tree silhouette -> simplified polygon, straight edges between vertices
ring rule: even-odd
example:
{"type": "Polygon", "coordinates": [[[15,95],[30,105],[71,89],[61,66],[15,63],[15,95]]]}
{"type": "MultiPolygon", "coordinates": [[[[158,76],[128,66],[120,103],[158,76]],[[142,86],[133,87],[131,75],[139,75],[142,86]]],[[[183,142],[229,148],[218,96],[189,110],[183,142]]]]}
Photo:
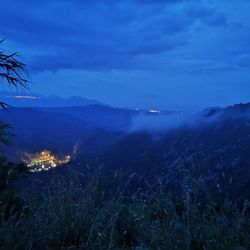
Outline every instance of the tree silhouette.
{"type": "MultiPolygon", "coordinates": [[[[22,87],[27,88],[28,86],[29,79],[29,75],[26,64],[22,62],[22,60],[18,54],[16,52],[12,53],[8,53],[4,50],[0,48],[0,83],[4,82],[12,86],[18,87],[22,87]]],[[[0,106],[4,108],[7,104],[0,102],[0,106]]],[[[5,40],[0,40],[0,46],[4,41],[5,40]]]]}
{"type": "MultiPolygon", "coordinates": [[[[13,53],[9,53],[5,50],[1,48],[0,49],[0,83],[7,84],[11,86],[17,87],[22,87],[26,88],[28,87],[29,79],[30,79],[26,64],[22,62],[22,60],[20,56],[15,52],[13,53]]],[[[0,143],[6,143],[9,141],[5,139],[8,134],[5,130],[9,128],[9,125],[2,122],[0,122],[0,143]]],[[[5,108],[9,105],[5,103],[1,101],[0,101],[0,108],[5,108]]],[[[0,46],[6,40],[4,39],[0,41],[0,46]]]]}

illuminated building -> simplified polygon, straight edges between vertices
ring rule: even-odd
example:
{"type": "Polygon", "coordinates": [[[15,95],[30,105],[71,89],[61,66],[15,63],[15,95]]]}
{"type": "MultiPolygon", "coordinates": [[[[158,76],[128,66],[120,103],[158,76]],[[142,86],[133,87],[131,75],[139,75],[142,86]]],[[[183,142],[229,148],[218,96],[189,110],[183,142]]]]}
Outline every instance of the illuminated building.
{"type": "Polygon", "coordinates": [[[49,151],[46,150],[35,154],[26,154],[25,156],[25,160],[24,160],[28,167],[30,171],[31,172],[35,172],[46,171],[50,169],[55,168],[59,166],[64,165],[70,162],[71,158],[72,157],[68,155],[68,156],[61,158],[58,157],[54,155],[49,151]]]}

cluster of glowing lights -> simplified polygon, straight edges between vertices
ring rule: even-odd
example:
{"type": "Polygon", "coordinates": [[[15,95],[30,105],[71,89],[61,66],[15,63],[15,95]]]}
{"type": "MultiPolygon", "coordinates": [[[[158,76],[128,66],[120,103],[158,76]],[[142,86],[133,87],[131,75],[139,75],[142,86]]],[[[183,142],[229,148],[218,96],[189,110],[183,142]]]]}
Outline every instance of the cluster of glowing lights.
{"type": "Polygon", "coordinates": [[[161,111],[155,109],[151,109],[147,111],[150,113],[161,113],[161,111]]]}
{"type": "Polygon", "coordinates": [[[37,97],[33,96],[24,96],[18,95],[13,97],[16,99],[37,99],[37,97]]]}
{"type": "Polygon", "coordinates": [[[27,154],[26,157],[25,161],[28,167],[30,172],[36,172],[47,171],[53,168],[69,163],[71,159],[71,155],[70,157],[69,155],[63,158],[59,158],[51,153],[51,152],[46,150],[36,154],[27,154]]]}

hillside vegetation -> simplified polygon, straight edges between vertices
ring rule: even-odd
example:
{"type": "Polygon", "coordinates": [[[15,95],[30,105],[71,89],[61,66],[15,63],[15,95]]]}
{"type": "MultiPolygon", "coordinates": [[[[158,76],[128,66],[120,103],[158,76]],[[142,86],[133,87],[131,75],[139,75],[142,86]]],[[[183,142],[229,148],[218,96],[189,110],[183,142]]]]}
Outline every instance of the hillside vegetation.
{"type": "MultiPolygon", "coordinates": [[[[130,192],[130,186],[134,180],[134,175],[129,176],[126,182],[119,182],[110,190],[106,189],[107,180],[97,172],[84,177],[72,172],[70,179],[55,177],[50,184],[40,193],[13,193],[12,205],[13,209],[1,205],[0,240],[1,244],[0,249],[134,249],[141,250],[146,249],[190,249],[194,250],[209,249],[247,249],[250,245],[250,205],[248,201],[240,200],[233,202],[226,199],[216,200],[215,195],[198,180],[194,179],[190,182],[182,182],[180,195],[171,194],[159,183],[143,189],[138,189],[134,192],[130,192]]],[[[114,174],[113,179],[117,178],[114,174]]]]}

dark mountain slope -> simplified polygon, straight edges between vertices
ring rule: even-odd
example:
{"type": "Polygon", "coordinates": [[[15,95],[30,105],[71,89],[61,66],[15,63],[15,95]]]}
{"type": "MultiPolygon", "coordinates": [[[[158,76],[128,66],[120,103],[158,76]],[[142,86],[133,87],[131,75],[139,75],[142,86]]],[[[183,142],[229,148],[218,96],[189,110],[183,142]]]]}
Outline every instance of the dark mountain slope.
{"type": "MultiPolygon", "coordinates": [[[[47,139],[46,144],[57,138],[56,143],[60,149],[68,145],[72,146],[72,142],[80,138],[76,155],[68,167],[84,173],[91,171],[101,166],[103,175],[113,174],[116,170],[126,176],[137,172],[138,179],[159,180],[172,186],[179,185],[186,179],[190,178],[190,174],[200,178],[201,182],[213,182],[214,187],[219,183],[224,186],[224,191],[236,196],[240,194],[245,196],[250,195],[250,167],[250,117],[250,104],[241,104],[221,109],[215,107],[189,117],[194,120],[169,129],[151,132],[143,131],[132,133],[100,129],[89,126],[86,122],[82,125],[83,117],[90,117],[93,112],[92,122],[101,123],[104,118],[110,115],[108,122],[104,121],[102,125],[107,125],[113,118],[114,124],[121,114],[126,114],[129,120],[134,113],[128,110],[118,110],[107,107],[92,106],[84,108],[65,108],[49,110],[43,109],[43,111],[36,109],[31,111],[24,110],[25,114],[30,111],[29,121],[22,120],[23,115],[16,115],[14,120],[9,119],[9,123],[20,124],[24,132],[21,136],[23,140],[32,135],[32,129],[42,123],[42,120],[50,120],[46,128],[40,128],[39,137],[41,141],[36,141],[37,144],[41,143],[45,144],[43,140],[47,139]],[[48,131],[54,131],[49,135],[41,139],[40,135],[48,131]],[[64,141],[64,137],[69,141],[64,141]],[[60,136],[56,136],[59,132],[60,136]],[[38,114],[39,118],[34,113],[38,114]]],[[[33,142],[30,138],[31,144],[27,148],[32,146],[33,142]]],[[[64,172],[56,169],[56,171],[64,172]]]]}
{"type": "Polygon", "coordinates": [[[44,112],[36,109],[28,108],[13,108],[6,110],[2,110],[0,113],[0,120],[1,120],[11,125],[10,132],[14,134],[11,145],[2,149],[10,158],[16,158],[19,153],[23,153],[24,151],[35,152],[45,149],[49,149],[58,151],[62,153],[65,152],[71,152],[75,143],[81,138],[81,136],[89,132],[92,128],[92,126],[83,120],[77,118],[69,114],[64,114],[56,112],[44,112]]]}
{"type": "MultiPolygon", "coordinates": [[[[157,132],[153,133],[145,132],[139,132],[127,135],[119,139],[116,143],[105,149],[96,153],[94,157],[98,160],[95,165],[94,161],[89,161],[92,168],[97,168],[100,163],[103,165],[103,172],[107,173],[119,170],[128,175],[135,172],[140,176],[144,176],[149,179],[156,179],[160,177],[163,181],[177,183],[181,171],[190,171],[193,167],[208,180],[209,179],[216,183],[221,183],[225,184],[225,190],[230,190],[236,195],[241,193],[245,195],[250,195],[250,154],[250,118],[248,115],[250,108],[249,104],[245,105],[237,105],[220,110],[205,115],[205,117],[216,118],[210,123],[206,122],[194,127],[184,126],[179,127],[166,132],[157,132]],[[234,188],[229,188],[229,185],[234,185],[234,188]]],[[[89,159],[80,148],[76,163],[83,166],[89,163],[85,159],[89,159]]]]}
{"type": "Polygon", "coordinates": [[[52,108],[48,109],[44,108],[41,110],[48,112],[54,112],[66,114],[69,114],[79,119],[82,119],[89,122],[95,127],[104,129],[109,130],[116,130],[116,131],[128,129],[130,127],[132,118],[140,113],[140,111],[133,110],[127,109],[116,108],[102,105],[91,105],[84,107],[72,107],[52,108]]]}

